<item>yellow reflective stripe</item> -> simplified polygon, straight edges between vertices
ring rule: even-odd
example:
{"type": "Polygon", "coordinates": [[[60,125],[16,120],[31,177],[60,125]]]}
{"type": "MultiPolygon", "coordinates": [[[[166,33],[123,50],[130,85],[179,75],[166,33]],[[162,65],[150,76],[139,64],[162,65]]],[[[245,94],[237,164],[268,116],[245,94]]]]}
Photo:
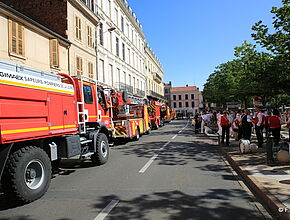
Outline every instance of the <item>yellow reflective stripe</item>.
{"type": "Polygon", "coordinates": [[[59,126],[47,127],[33,128],[21,129],[11,130],[7,130],[1,131],[1,134],[9,134],[20,133],[36,131],[42,131],[51,129],[52,130],[67,128],[76,128],[76,125],[67,125],[63,126],[59,126]]]}
{"type": "Polygon", "coordinates": [[[55,89],[44,87],[37,86],[31,85],[29,85],[21,83],[12,82],[4,80],[0,80],[0,83],[3,84],[9,85],[18,86],[24,87],[37,89],[51,91],[63,93],[69,94],[73,95],[75,93],[73,92],[67,91],[55,89]]]}
{"type": "Polygon", "coordinates": [[[40,128],[35,128],[25,129],[9,130],[1,131],[1,134],[8,134],[21,133],[35,131],[41,131],[50,129],[47,127],[42,127],[40,128]]]}
{"type": "MultiPolygon", "coordinates": [[[[87,116],[90,118],[98,118],[98,116],[87,116]]],[[[103,116],[102,115],[102,117],[103,117],[103,116]]]]}

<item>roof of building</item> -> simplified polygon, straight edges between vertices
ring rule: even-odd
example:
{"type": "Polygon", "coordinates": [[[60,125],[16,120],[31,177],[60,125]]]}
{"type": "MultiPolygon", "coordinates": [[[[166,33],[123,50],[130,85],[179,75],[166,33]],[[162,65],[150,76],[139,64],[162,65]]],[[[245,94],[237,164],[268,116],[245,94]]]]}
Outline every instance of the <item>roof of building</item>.
{"type": "Polygon", "coordinates": [[[173,87],[172,90],[174,92],[176,92],[181,91],[179,92],[184,91],[195,91],[199,89],[195,86],[188,86],[186,87],[173,87]]]}

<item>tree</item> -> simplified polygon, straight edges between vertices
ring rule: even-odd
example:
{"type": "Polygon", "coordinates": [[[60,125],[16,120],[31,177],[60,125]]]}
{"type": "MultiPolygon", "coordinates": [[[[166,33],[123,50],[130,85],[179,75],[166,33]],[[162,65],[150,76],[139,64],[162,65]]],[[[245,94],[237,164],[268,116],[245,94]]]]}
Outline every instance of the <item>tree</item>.
{"type": "Polygon", "coordinates": [[[270,51],[275,55],[273,59],[273,64],[272,73],[275,77],[275,82],[273,85],[279,88],[288,95],[290,95],[290,41],[290,0],[282,0],[283,6],[279,8],[273,7],[271,11],[274,15],[273,20],[274,18],[273,24],[272,22],[275,32],[273,33],[269,33],[269,28],[260,21],[255,24],[252,28],[255,32],[251,35],[260,45],[270,51]]]}

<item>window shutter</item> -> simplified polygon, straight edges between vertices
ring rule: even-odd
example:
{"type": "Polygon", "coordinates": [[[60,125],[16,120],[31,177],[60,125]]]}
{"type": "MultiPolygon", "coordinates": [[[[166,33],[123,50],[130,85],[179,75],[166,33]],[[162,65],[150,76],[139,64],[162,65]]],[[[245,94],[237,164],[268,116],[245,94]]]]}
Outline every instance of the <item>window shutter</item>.
{"type": "Polygon", "coordinates": [[[52,67],[59,67],[59,48],[58,41],[57,39],[54,39],[50,40],[50,63],[52,67]]]}
{"type": "Polygon", "coordinates": [[[78,30],[78,17],[76,17],[76,24],[75,28],[76,34],[76,38],[79,39],[78,34],[79,33],[78,30]]]}
{"type": "Polygon", "coordinates": [[[23,31],[23,26],[18,24],[18,54],[23,56],[24,55],[23,44],[23,33],[24,29],[23,31]]]}
{"type": "Polygon", "coordinates": [[[81,19],[79,17],[78,21],[79,19],[79,40],[82,40],[81,31],[81,19]]]}
{"type": "Polygon", "coordinates": [[[12,43],[11,52],[16,53],[17,53],[17,24],[13,21],[12,20],[11,35],[12,43]]]}

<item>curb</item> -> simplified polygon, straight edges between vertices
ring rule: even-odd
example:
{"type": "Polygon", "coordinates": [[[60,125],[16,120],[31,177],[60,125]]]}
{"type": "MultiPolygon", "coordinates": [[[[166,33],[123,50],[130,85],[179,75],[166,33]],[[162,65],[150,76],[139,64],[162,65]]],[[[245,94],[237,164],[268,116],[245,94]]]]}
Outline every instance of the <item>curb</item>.
{"type": "Polygon", "coordinates": [[[251,177],[247,175],[247,171],[243,170],[232,158],[228,153],[223,147],[219,146],[220,151],[225,157],[233,169],[242,177],[244,181],[247,186],[252,192],[262,203],[264,207],[272,213],[280,220],[290,220],[290,210],[287,211],[289,212],[279,212],[279,208],[280,209],[288,208],[282,203],[263,186],[253,177],[251,177]]]}

